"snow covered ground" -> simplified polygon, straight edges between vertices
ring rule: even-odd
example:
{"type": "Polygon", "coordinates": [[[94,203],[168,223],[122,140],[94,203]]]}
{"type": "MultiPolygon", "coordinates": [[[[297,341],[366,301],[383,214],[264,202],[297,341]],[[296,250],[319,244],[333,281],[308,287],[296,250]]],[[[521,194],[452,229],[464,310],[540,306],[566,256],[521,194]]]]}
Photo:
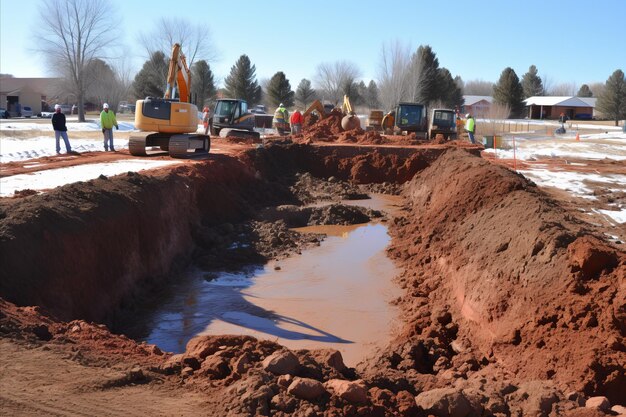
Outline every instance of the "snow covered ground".
{"type": "MultiPolygon", "coordinates": [[[[531,168],[519,172],[541,186],[556,187],[578,197],[594,200],[593,187],[601,186],[613,192],[626,192],[626,175],[597,173],[563,169],[556,170],[541,165],[542,160],[576,160],[568,163],[573,167],[577,164],[584,164],[584,160],[603,160],[626,161],[626,133],[622,133],[621,127],[574,123],[568,126],[568,132],[563,135],[550,136],[533,133],[510,134],[505,136],[503,149],[487,149],[486,153],[495,153],[497,158],[516,159],[526,161],[539,161],[531,168]],[[577,129],[587,129],[586,134],[579,134],[579,140],[576,140],[577,129]],[[595,133],[587,133],[594,128],[595,133]]],[[[131,171],[154,168],[180,162],[137,159],[48,170],[40,173],[22,174],[0,179],[0,196],[11,196],[14,191],[27,188],[38,190],[53,188],[67,183],[92,179],[102,174],[109,176],[131,171]]],[[[13,119],[0,121],[0,163],[28,160],[55,154],[54,134],[50,122],[13,119]]],[[[103,147],[99,123],[94,121],[79,124],[71,116],[68,120],[68,128],[72,149],[79,152],[102,151],[103,147]]],[[[120,121],[120,130],[114,131],[116,148],[121,149],[128,148],[128,134],[135,129],[133,123],[120,121]]],[[[617,224],[626,223],[626,208],[616,203],[613,210],[595,210],[599,214],[610,217],[617,224]]],[[[553,121],[512,120],[505,122],[513,124],[527,123],[536,128],[535,132],[550,131],[559,124],[553,121]]],[[[478,119],[478,123],[490,121],[478,119]]]]}
{"type": "MultiPolygon", "coordinates": [[[[178,159],[169,161],[142,159],[104,163],[88,164],[16,175],[0,178],[0,197],[5,197],[13,195],[15,191],[26,189],[40,191],[79,181],[86,181],[97,178],[101,175],[112,176],[127,172],[158,168],[164,166],[181,163],[178,159]]],[[[3,119],[0,123],[0,163],[30,160],[46,156],[56,155],[54,134],[51,123],[34,122],[17,119],[3,119]]],[[[73,150],[80,153],[84,152],[103,151],[103,142],[100,125],[96,121],[81,123],[68,121],[67,125],[70,142],[73,150]]],[[[114,141],[116,149],[123,149],[128,147],[128,133],[134,130],[134,123],[119,121],[119,130],[114,130],[114,141]]],[[[65,155],[65,147],[61,139],[61,152],[65,155]]],[[[31,168],[36,168],[36,164],[31,164],[31,168]]]]}
{"type": "MultiPolygon", "coordinates": [[[[601,160],[626,161],[626,133],[621,133],[621,127],[595,126],[600,133],[580,135],[576,138],[577,131],[569,131],[565,135],[547,136],[535,136],[528,134],[507,135],[503,139],[502,149],[485,149],[486,153],[493,154],[497,158],[516,159],[522,161],[539,161],[529,169],[518,171],[539,185],[554,187],[565,191],[575,196],[593,200],[597,198],[593,192],[594,188],[601,187],[612,192],[626,192],[626,175],[585,172],[579,172],[575,169],[569,170],[565,168],[561,170],[547,169],[547,164],[542,166],[541,161],[564,160],[573,168],[580,166],[585,166],[584,160],[601,160]]],[[[596,212],[610,218],[617,224],[626,223],[626,206],[616,203],[611,207],[616,210],[596,210],[596,212]]],[[[589,129],[595,125],[586,125],[589,129]]]]}

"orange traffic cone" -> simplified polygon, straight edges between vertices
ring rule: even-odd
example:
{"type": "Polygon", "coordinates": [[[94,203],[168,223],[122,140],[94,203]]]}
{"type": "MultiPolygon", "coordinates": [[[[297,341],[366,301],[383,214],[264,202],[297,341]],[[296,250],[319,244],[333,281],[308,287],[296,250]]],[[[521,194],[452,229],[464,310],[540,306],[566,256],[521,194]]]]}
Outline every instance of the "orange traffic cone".
{"type": "Polygon", "coordinates": [[[577,141],[580,141],[579,133],[577,131],[576,138],[575,140],[577,141]]]}

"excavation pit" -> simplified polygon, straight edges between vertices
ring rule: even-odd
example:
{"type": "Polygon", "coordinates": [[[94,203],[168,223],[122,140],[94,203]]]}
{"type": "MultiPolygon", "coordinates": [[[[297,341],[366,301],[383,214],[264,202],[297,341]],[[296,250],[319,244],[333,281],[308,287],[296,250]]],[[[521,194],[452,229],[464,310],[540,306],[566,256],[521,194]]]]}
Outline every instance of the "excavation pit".
{"type": "MultiPolygon", "coordinates": [[[[617,405],[626,387],[625,362],[626,263],[623,249],[605,241],[597,231],[519,174],[481,159],[474,151],[451,146],[389,147],[334,145],[316,146],[281,143],[254,149],[234,156],[212,155],[209,159],[156,170],[147,175],[132,173],[63,186],[47,193],[0,200],[0,280],[2,344],[12,339],[43,355],[50,349],[69,352],[72,360],[92,367],[102,363],[141,368],[100,386],[108,387],[147,381],[173,382],[169,394],[177,398],[187,385],[203,394],[215,416],[235,410],[243,415],[283,415],[312,406],[319,415],[384,415],[387,411],[403,415],[420,415],[432,395],[466,404],[475,413],[539,414],[578,407],[584,398],[603,395],[617,405]],[[376,241],[398,269],[372,275],[389,277],[401,295],[379,296],[376,302],[393,298],[398,328],[361,363],[307,346],[286,347],[274,341],[280,332],[306,340],[302,326],[279,328],[276,315],[327,332],[308,332],[306,336],[356,339],[286,311],[249,301],[269,299],[274,285],[291,271],[313,269],[304,262],[333,241],[293,230],[310,224],[350,225],[364,215],[375,222],[350,232],[359,245],[367,241],[358,230],[375,228],[376,241]],[[110,332],[103,324],[118,326],[153,300],[165,305],[176,298],[157,296],[191,265],[208,272],[178,282],[202,286],[200,293],[228,280],[228,275],[246,265],[267,265],[261,276],[237,289],[243,307],[225,316],[240,327],[270,329],[273,340],[257,340],[245,334],[190,337],[197,331],[170,338],[178,343],[169,347],[136,342],[110,332]],[[357,199],[380,191],[401,195],[400,209],[380,224],[372,211],[352,208],[363,203],[357,199]],[[313,379],[329,389],[313,402],[293,395],[293,378],[313,379]],[[365,398],[353,403],[336,393],[337,379],[365,385],[365,398]],[[273,361],[292,361],[286,376],[274,373],[273,361]],[[182,350],[180,356],[162,352],[182,350]]],[[[176,322],[195,325],[193,308],[176,322]]],[[[279,292],[287,298],[298,298],[285,283],[279,292]]],[[[145,326],[136,339],[153,342],[145,326]]],[[[327,306],[309,312],[322,316],[327,306]]],[[[9,350],[14,359],[25,352],[9,350]]]]}

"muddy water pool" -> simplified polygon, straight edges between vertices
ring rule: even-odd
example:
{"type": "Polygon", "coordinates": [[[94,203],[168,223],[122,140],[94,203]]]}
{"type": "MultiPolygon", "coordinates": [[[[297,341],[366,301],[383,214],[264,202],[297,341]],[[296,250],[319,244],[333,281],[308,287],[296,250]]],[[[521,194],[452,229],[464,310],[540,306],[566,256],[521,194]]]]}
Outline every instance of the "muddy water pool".
{"type": "MultiPolygon", "coordinates": [[[[218,273],[217,278],[207,281],[203,271],[191,270],[168,289],[158,304],[138,313],[133,328],[121,329],[134,338],[156,344],[166,351],[182,352],[189,339],[199,334],[242,334],[275,341],[292,349],[332,348],[341,351],[347,366],[354,366],[376,347],[385,345],[392,335],[398,312],[388,303],[400,294],[400,290],[391,281],[399,272],[384,252],[391,241],[384,222],[350,226],[316,226],[298,229],[302,232],[326,233],[328,237],[319,246],[289,258],[258,266],[252,265],[237,273],[218,273]]],[[[397,199],[378,196],[372,199],[349,203],[392,212],[397,199]]]]}

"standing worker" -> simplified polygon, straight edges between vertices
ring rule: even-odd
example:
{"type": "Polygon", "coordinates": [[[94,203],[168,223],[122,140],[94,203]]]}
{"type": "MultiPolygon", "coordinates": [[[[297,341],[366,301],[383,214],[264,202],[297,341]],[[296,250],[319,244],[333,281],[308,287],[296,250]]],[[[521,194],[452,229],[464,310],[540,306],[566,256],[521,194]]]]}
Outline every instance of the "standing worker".
{"type": "Polygon", "coordinates": [[[284,135],[288,128],[289,113],[288,112],[282,103],[280,103],[278,108],[276,109],[273,120],[274,126],[278,132],[279,135],[284,135]]]}
{"type": "Polygon", "coordinates": [[[209,108],[210,107],[206,106],[203,109],[203,125],[205,130],[203,134],[208,135],[211,125],[210,121],[211,117],[211,113],[209,108]]]}
{"type": "Polygon", "coordinates": [[[110,151],[115,152],[113,141],[113,125],[117,130],[119,127],[115,115],[112,111],[109,110],[109,106],[106,102],[103,105],[103,110],[100,115],[100,119],[102,130],[104,137],[104,147],[105,151],[112,150],[110,151]]]}
{"type": "Polygon", "coordinates": [[[290,119],[291,129],[292,134],[298,134],[302,132],[303,118],[303,116],[297,108],[292,115],[290,119]]]}
{"type": "Polygon", "coordinates": [[[71,148],[68,137],[66,123],[66,119],[65,115],[61,111],[61,107],[59,104],[55,104],[55,112],[52,117],[52,121],[53,129],[55,134],[56,146],[56,153],[60,155],[60,138],[63,138],[65,145],[66,153],[71,153],[71,148]]]}
{"type": "Polygon", "coordinates": [[[476,125],[473,116],[469,113],[467,113],[466,116],[465,130],[468,132],[469,138],[471,143],[474,144],[476,143],[474,137],[476,125]]]}

